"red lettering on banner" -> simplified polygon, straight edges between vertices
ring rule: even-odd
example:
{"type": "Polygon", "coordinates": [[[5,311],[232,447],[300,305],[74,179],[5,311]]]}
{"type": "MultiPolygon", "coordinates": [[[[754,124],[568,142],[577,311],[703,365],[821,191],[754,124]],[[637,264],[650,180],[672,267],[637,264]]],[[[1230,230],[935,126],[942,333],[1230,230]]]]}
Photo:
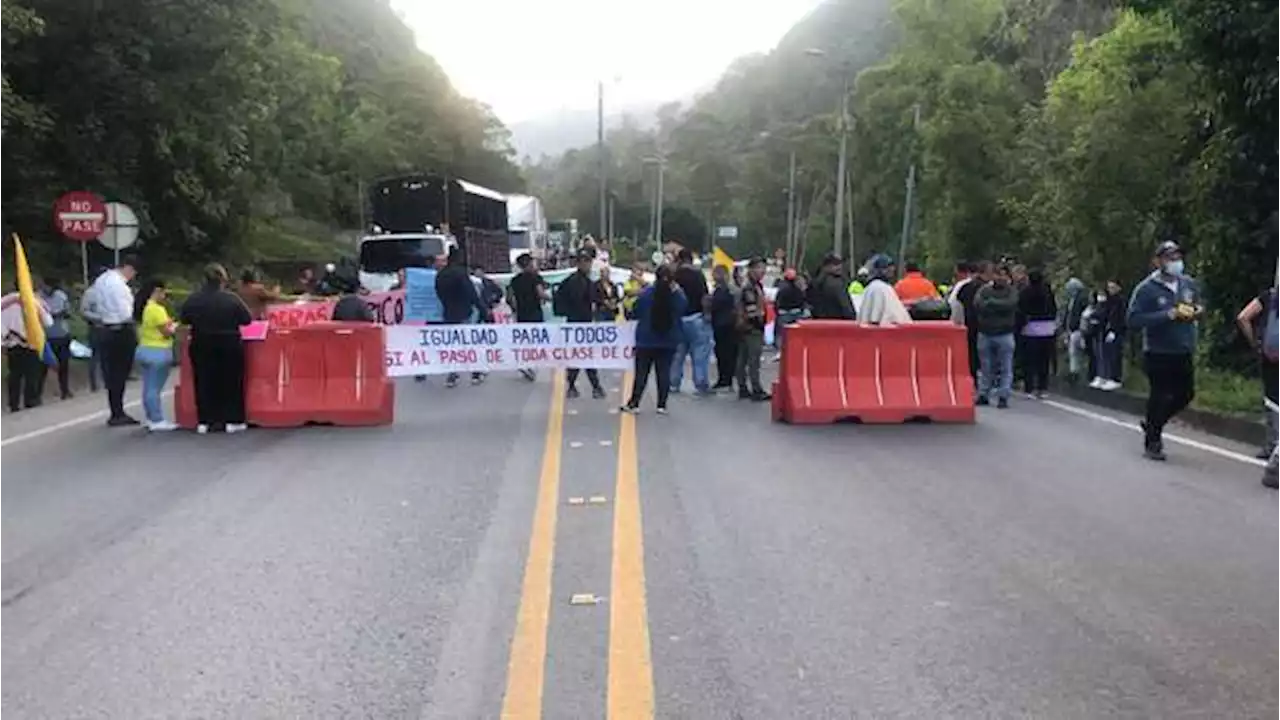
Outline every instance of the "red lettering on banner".
{"type": "Polygon", "coordinates": [[[634,355],[634,346],[628,345],[623,348],[623,359],[633,359],[634,355]]]}
{"type": "Polygon", "coordinates": [[[402,365],[402,355],[401,351],[387,351],[385,356],[386,358],[386,367],[398,367],[402,365]]]}
{"type": "Polygon", "coordinates": [[[541,362],[548,360],[548,354],[546,348],[522,348],[518,347],[513,349],[519,362],[541,362]]]}
{"type": "Polygon", "coordinates": [[[413,350],[410,354],[410,364],[414,366],[429,365],[430,361],[426,350],[419,349],[417,350],[413,350]]]}
{"type": "Polygon", "coordinates": [[[486,362],[490,364],[501,364],[503,361],[502,351],[499,349],[487,349],[485,354],[486,356],[486,362]]]}
{"type": "Polygon", "coordinates": [[[618,358],[618,348],[611,346],[603,346],[601,349],[601,355],[602,359],[614,359],[618,358]]]}
{"type": "Polygon", "coordinates": [[[442,350],[438,351],[440,362],[444,364],[474,364],[478,362],[479,358],[477,351],[473,349],[465,350],[442,350]]]}

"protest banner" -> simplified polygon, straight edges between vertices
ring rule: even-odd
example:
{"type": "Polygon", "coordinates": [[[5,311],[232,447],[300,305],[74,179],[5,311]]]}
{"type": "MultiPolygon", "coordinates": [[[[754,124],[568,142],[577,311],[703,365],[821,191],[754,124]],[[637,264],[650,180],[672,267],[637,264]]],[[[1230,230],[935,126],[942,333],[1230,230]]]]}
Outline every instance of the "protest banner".
{"type": "MultiPolygon", "coordinates": [[[[391,325],[409,323],[438,322],[443,312],[434,291],[434,270],[409,269],[406,273],[407,294],[405,287],[386,292],[370,293],[362,296],[372,311],[378,324],[391,325]]],[[[330,320],[337,298],[325,298],[291,303],[280,303],[267,306],[267,318],[273,328],[292,328],[311,323],[330,320]]],[[[543,272],[542,276],[552,291],[575,271],[570,268],[543,272]]],[[[629,271],[612,267],[609,279],[620,289],[629,276],[629,271]]],[[[510,273],[489,275],[505,291],[514,276],[510,273]]],[[[552,323],[563,322],[563,318],[553,315],[550,302],[544,305],[544,316],[552,323]]]]}
{"type": "Polygon", "coordinates": [[[539,368],[563,368],[630,369],[633,364],[635,323],[545,323],[397,326],[385,328],[387,374],[392,377],[453,373],[511,371],[539,368]]]}

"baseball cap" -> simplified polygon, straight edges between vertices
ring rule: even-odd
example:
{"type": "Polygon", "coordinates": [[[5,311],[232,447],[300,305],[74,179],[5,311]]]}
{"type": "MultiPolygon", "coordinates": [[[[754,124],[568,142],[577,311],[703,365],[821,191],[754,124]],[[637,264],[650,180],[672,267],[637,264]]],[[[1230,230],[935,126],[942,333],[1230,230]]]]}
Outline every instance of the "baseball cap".
{"type": "Polygon", "coordinates": [[[1181,253],[1185,254],[1182,248],[1175,242],[1171,240],[1167,240],[1160,243],[1155,250],[1155,256],[1160,257],[1174,253],[1181,253]]]}

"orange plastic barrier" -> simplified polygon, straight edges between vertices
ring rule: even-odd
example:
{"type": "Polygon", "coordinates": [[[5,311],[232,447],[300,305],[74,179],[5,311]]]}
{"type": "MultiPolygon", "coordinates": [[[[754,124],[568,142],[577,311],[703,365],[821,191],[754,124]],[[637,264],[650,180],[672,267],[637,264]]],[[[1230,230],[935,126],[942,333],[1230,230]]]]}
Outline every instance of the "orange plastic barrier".
{"type": "MultiPolygon", "coordinates": [[[[249,424],[264,427],[296,427],[311,423],[350,426],[386,425],[394,420],[394,384],[386,375],[383,327],[362,323],[319,322],[293,329],[271,330],[263,341],[246,342],[246,419],[249,424]]],[[[197,422],[190,361],[184,349],[175,400],[177,420],[182,427],[194,428],[197,422]]]]}
{"type": "Polygon", "coordinates": [[[799,424],[824,424],[851,419],[866,423],[900,423],[913,420],[967,423],[976,421],[965,330],[948,322],[919,322],[903,326],[867,327],[848,321],[804,320],[788,327],[778,379],[773,385],[773,420],[799,424]]]}

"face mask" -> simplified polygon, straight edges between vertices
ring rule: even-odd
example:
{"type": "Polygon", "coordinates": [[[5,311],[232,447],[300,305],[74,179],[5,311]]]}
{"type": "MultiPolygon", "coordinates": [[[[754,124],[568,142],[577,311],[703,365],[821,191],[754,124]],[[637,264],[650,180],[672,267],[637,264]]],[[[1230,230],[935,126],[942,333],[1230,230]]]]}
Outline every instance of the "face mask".
{"type": "Polygon", "coordinates": [[[1181,276],[1184,271],[1184,262],[1181,260],[1175,260],[1171,261],[1168,261],[1163,264],[1163,271],[1167,274],[1173,276],[1181,276]]]}
{"type": "Polygon", "coordinates": [[[599,269],[596,268],[592,268],[589,273],[589,277],[591,281],[595,282],[600,280],[601,275],[599,269]]]}
{"type": "Polygon", "coordinates": [[[1101,294],[1096,296],[1096,300],[1098,303],[1102,303],[1106,301],[1107,297],[1101,294]]]}

